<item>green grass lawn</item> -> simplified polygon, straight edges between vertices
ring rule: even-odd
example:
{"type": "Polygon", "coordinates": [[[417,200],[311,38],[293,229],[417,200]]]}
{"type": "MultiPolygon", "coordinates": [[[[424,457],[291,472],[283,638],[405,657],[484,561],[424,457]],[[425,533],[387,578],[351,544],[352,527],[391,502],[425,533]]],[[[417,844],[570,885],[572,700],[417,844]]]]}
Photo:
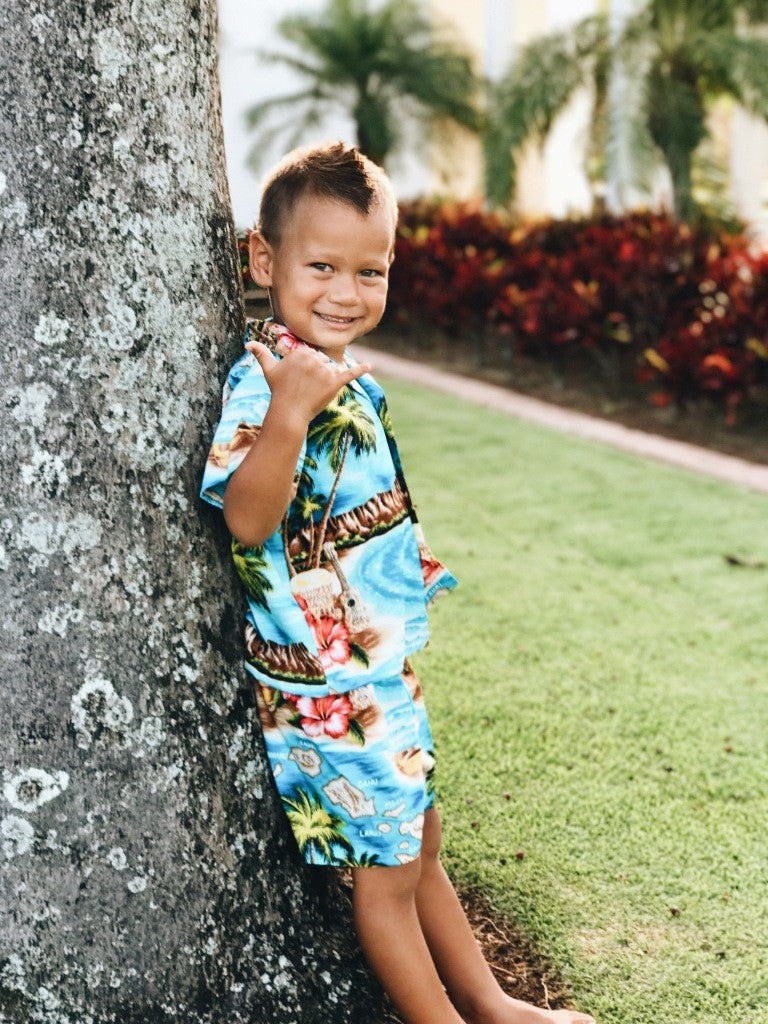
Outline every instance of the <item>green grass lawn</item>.
{"type": "Polygon", "coordinates": [[[767,498],[547,431],[440,395],[391,382],[387,391],[411,487],[431,545],[463,583],[432,612],[433,644],[418,658],[438,747],[440,804],[444,819],[446,860],[455,880],[479,887],[526,932],[563,977],[577,1005],[594,1013],[600,1024],[764,1024],[768,1021],[768,825],[767,570],[730,567],[724,554],[768,561],[767,498]]]}

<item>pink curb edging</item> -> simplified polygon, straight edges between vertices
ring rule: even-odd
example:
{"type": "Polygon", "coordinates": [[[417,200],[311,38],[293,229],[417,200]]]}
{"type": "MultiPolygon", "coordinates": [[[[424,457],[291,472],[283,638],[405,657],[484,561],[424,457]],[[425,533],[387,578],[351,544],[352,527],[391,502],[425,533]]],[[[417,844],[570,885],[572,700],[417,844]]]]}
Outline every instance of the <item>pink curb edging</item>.
{"type": "Polygon", "coordinates": [[[632,429],[616,423],[547,403],[498,386],[442,370],[375,349],[355,346],[354,353],[356,359],[370,364],[375,374],[421,385],[539,425],[688,470],[762,493],[768,493],[768,466],[720,453],[695,445],[632,429]]]}

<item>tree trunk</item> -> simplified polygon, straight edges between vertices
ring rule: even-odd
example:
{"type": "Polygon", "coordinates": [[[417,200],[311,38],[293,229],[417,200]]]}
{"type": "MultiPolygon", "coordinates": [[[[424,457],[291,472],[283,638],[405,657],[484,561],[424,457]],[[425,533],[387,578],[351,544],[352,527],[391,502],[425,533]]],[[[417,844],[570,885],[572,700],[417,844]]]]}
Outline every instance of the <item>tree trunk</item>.
{"type": "Polygon", "coordinates": [[[0,791],[0,1021],[21,1024],[278,1024],[377,1020],[378,992],[361,966],[344,905],[329,909],[316,893],[316,876],[300,865],[267,773],[252,696],[241,667],[240,624],[243,609],[218,512],[203,512],[196,496],[225,368],[239,348],[243,316],[233,230],[225,181],[215,54],[215,0],[133,0],[131,4],[6,0],[0,7],[0,260],[2,295],[2,506],[0,513],[2,784],[0,791]]]}

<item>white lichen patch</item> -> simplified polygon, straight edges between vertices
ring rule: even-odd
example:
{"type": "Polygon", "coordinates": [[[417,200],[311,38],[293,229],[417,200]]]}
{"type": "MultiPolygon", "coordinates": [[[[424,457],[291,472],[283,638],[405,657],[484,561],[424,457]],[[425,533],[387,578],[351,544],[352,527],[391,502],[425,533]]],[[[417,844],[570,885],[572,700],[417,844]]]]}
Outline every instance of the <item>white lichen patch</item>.
{"type": "Polygon", "coordinates": [[[15,404],[10,413],[17,422],[36,428],[41,428],[46,424],[47,414],[47,407],[55,396],[55,392],[51,386],[43,382],[35,382],[23,388],[13,389],[10,397],[15,404]]]}
{"type": "MultiPolygon", "coordinates": [[[[61,1004],[58,998],[48,987],[40,985],[35,992],[35,1000],[38,1005],[37,1009],[45,1011],[48,1014],[52,1014],[59,1008],[61,1004]]],[[[47,1016],[42,1019],[48,1021],[52,1021],[53,1017],[47,1016]]],[[[58,1018],[56,1024],[63,1024],[62,1018],[58,1018]]],[[[39,1015],[37,1019],[41,1019],[39,1015]]]]}
{"type": "Polygon", "coordinates": [[[5,571],[9,567],[10,563],[10,558],[5,544],[0,543],[0,571],[5,571]]]}
{"type": "Polygon", "coordinates": [[[128,39],[115,28],[109,27],[103,29],[96,34],[93,43],[93,57],[96,67],[106,82],[110,84],[116,84],[132,63],[132,56],[128,46],[128,39]]]}
{"type": "Polygon", "coordinates": [[[0,969],[0,984],[13,991],[25,992],[27,989],[24,964],[20,957],[15,953],[10,953],[0,969]]]}
{"type": "Polygon", "coordinates": [[[31,34],[34,39],[41,44],[46,41],[46,30],[51,26],[51,20],[46,14],[39,12],[34,15],[30,20],[31,34]]]}
{"type": "Polygon", "coordinates": [[[255,780],[260,776],[260,768],[258,763],[254,760],[248,760],[239,770],[235,779],[235,785],[238,790],[245,790],[249,792],[257,799],[261,799],[263,795],[260,785],[255,780]]]}
{"type": "Polygon", "coordinates": [[[51,521],[37,514],[28,515],[21,523],[16,536],[16,546],[21,550],[33,550],[44,555],[50,555],[60,550],[69,556],[79,550],[89,550],[98,545],[102,535],[102,527],[98,520],[86,513],[77,513],[69,520],[51,521]]]}
{"type": "Polygon", "coordinates": [[[67,471],[67,464],[61,456],[38,449],[33,451],[29,462],[22,463],[20,467],[20,474],[23,484],[28,487],[37,487],[47,494],[56,495],[65,489],[69,481],[69,475],[67,471]]]}
{"type": "Polygon", "coordinates": [[[83,609],[69,605],[58,605],[43,611],[37,623],[39,631],[50,634],[55,634],[63,638],[67,633],[70,624],[79,624],[83,619],[85,614],[83,609]]]}
{"type": "Polygon", "coordinates": [[[71,720],[77,736],[77,745],[83,749],[88,748],[96,736],[105,730],[122,736],[133,718],[133,708],[131,702],[125,697],[118,694],[110,680],[96,675],[89,677],[71,699],[71,720]]]}
{"type": "Polygon", "coordinates": [[[59,317],[52,313],[42,313],[33,332],[35,342],[48,347],[66,344],[72,326],[67,319],[59,317]]]}
{"type": "Polygon", "coordinates": [[[7,178],[4,172],[0,170],[0,196],[6,191],[7,185],[7,178]]]}
{"type": "Polygon", "coordinates": [[[131,734],[133,757],[143,758],[148,750],[156,748],[162,744],[167,735],[163,728],[162,718],[155,715],[147,715],[140,724],[131,734]]]}
{"type": "Polygon", "coordinates": [[[0,835],[2,839],[3,852],[6,858],[10,859],[26,852],[31,848],[34,838],[34,831],[31,825],[27,820],[16,815],[7,815],[0,820],[0,835]]]}
{"type": "Polygon", "coordinates": [[[159,716],[148,715],[142,721],[140,727],[136,734],[136,740],[147,747],[154,748],[160,745],[166,738],[166,734],[163,729],[162,720],[159,716]]]}
{"type": "Polygon", "coordinates": [[[177,761],[165,768],[165,784],[164,788],[166,791],[177,783],[178,779],[182,776],[184,768],[184,763],[181,761],[177,761]]]}
{"type": "Polygon", "coordinates": [[[121,871],[125,869],[128,865],[128,861],[125,853],[123,847],[113,847],[106,855],[106,860],[108,864],[116,870],[121,871]]]}
{"type": "Polygon", "coordinates": [[[141,176],[148,187],[155,192],[161,195],[167,195],[170,190],[171,184],[171,175],[169,167],[165,163],[159,162],[145,164],[141,171],[141,176]]]}
{"type": "Polygon", "coordinates": [[[135,876],[126,883],[126,888],[130,891],[135,894],[142,892],[147,888],[148,882],[146,877],[142,876],[135,876]]]}
{"type": "Polygon", "coordinates": [[[82,131],[84,127],[83,121],[79,114],[75,113],[71,119],[70,125],[63,137],[63,142],[66,148],[73,149],[77,148],[82,145],[83,141],[82,131]]]}
{"type": "Polygon", "coordinates": [[[124,301],[121,290],[117,288],[102,291],[104,306],[107,311],[102,321],[96,323],[91,334],[92,340],[97,349],[109,353],[124,353],[130,350],[141,333],[135,310],[124,301]]]}
{"type": "Polygon", "coordinates": [[[25,226],[29,212],[28,204],[22,199],[17,197],[4,207],[0,208],[0,217],[9,223],[21,228],[25,226]]]}
{"type": "Polygon", "coordinates": [[[13,776],[5,770],[4,777],[3,795],[15,810],[31,813],[63,792],[69,785],[69,774],[64,771],[58,771],[53,774],[39,768],[27,768],[13,776]]]}
{"type": "Polygon", "coordinates": [[[246,736],[246,732],[245,728],[241,726],[237,726],[234,733],[228,748],[228,753],[231,761],[235,761],[243,750],[245,745],[246,736]]]}

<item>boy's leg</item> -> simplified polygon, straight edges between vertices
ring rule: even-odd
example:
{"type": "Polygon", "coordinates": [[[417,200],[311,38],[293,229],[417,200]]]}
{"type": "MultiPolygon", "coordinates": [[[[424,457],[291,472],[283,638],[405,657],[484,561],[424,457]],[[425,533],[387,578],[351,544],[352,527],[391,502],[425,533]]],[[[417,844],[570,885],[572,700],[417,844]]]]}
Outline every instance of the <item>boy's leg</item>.
{"type": "Polygon", "coordinates": [[[593,1024],[593,1019],[588,1015],[566,1010],[545,1010],[506,995],[496,981],[475,938],[456,893],[439,859],[441,839],[440,819],[435,807],[425,813],[420,872],[415,899],[420,924],[434,962],[450,997],[467,1024],[593,1024]]]}
{"type": "Polygon", "coordinates": [[[419,880],[420,859],[398,867],[366,867],[353,870],[353,900],[355,924],[359,940],[368,961],[388,995],[407,1024],[464,1024],[446,994],[437,972],[420,925],[414,897],[419,880]]]}

